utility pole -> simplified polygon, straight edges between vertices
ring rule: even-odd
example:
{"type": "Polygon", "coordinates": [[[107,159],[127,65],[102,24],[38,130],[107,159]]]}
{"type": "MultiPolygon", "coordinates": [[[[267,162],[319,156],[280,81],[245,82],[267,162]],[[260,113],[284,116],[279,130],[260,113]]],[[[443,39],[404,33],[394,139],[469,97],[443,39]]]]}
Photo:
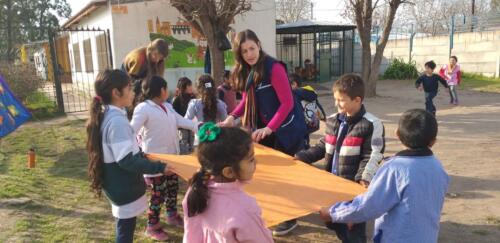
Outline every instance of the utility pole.
{"type": "Polygon", "coordinates": [[[313,2],[311,2],[310,7],[311,16],[311,20],[314,20],[313,9],[313,4],[314,6],[313,2]]]}
{"type": "Polygon", "coordinates": [[[472,0],[471,13],[472,13],[471,20],[471,33],[474,29],[475,16],[475,0],[472,0]]]}
{"type": "Polygon", "coordinates": [[[472,0],[472,6],[471,11],[472,9],[472,16],[476,15],[475,14],[475,0],[472,0]]]}

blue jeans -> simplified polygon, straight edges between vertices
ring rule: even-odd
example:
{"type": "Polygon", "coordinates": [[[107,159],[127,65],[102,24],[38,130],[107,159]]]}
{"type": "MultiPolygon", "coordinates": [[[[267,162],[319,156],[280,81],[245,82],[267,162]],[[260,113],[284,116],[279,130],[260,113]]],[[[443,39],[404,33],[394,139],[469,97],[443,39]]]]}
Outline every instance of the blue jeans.
{"type": "Polygon", "coordinates": [[[437,91],[433,91],[435,92],[425,92],[425,106],[427,111],[435,115],[436,111],[436,108],[433,103],[433,100],[437,94],[437,91]]]}
{"type": "Polygon", "coordinates": [[[132,243],[134,238],[134,233],[136,225],[136,217],[132,217],[134,218],[122,219],[115,218],[116,228],[116,235],[115,242],[118,243],[132,243]]]}
{"type": "Polygon", "coordinates": [[[450,103],[457,104],[458,102],[457,90],[455,89],[457,89],[457,85],[449,85],[450,101],[450,103]]]}
{"type": "Polygon", "coordinates": [[[366,228],[366,223],[364,223],[354,224],[352,229],[350,230],[348,229],[347,224],[339,223],[331,223],[331,222],[326,224],[327,228],[328,228],[335,231],[337,236],[342,242],[343,243],[367,243],[366,228]]]}

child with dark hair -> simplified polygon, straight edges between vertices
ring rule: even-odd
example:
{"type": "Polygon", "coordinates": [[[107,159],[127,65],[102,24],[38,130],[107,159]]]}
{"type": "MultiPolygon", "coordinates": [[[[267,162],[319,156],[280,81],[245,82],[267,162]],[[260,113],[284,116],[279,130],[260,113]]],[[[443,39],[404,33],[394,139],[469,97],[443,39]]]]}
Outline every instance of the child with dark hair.
{"type": "Polygon", "coordinates": [[[406,148],[385,162],[377,172],[366,192],[358,196],[351,202],[340,202],[328,208],[321,209],[320,214],[325,222],[357,223],[375,219],[374,234],[373,242],[378,243],[407,242],[411,243],[430,242],[437,242],[441,212],[448,187],[449,177],[439,161],[433,154],[431,148],[435,143],[438,130],[438,125],[434,116],[430,113],[421,109],[413,109],[405,112],[400,118],[397,133],[398,138],[406,148]]]}
{"type": "MultiPolygon", "coordinates": [[[[168,95],[167,82],[162,78],[158,76],[154,76],[143,83],[142,91],[144,100],[135,108],[131,122],[131,125],[134,130],[135,134],[140,134],[141,147],[145,153],[180,154],[179,143],[177,132],[179,128],[187,129],[194,132],[197,132],[197,124],[180,116],[167,101],[168,95]]],[[[179,187],[178,176],[174,174],[169,176],[156,173],[156,174],[144,174],[146,182],[151,189],[151,196],[149,201],[148,220],[146,231],[146,235],[155,240],[164,241],[168,240],[168,236],[161,226],[160,221],[160,213],[163,202],[166,208],[166,222],[171,225],[179,226],[183,226],[182,217],[180,217],[177,211],[177,195],[179,187]]]]}
{"type": "Polygon", "coordinates": [[[449,64],[443,66],[440,71],[440,76],[447,81],[448,87],[449,85],[450,100],[450,104],[458,105],[457,87],[461,82],[461,73],[460,66],[461,65],[457,64],[458,60],[456,56],[451,56],[449,59],[449,64]]]}
{"type": "Polygon", "coordinates": [[[420,91],[424,90],[425,94],[425,106],[426,110],[434,115],[436,114],[436,108],[433,102],[433,100],[436,96],[438,92],[438,82],[440,82],[445,88],[449,88],[446,82],[442,77],[438,75],[433,73],[435,68],[436,68],[436,64],[432,61],[425,62],[425,69],[424,74],[417,79],[415,83],[415,87],[420,91]]]}
{"type": "Polygon", "coordinates": [[[244,192],[242,187],[252,179],[256,166],[253,143],[249,134],[241,129],[232,127],[217,127],[213,122],[207,122],[200,129],[198,133],[200,141],[197,151],[198,160],[201,166],[200,170],[194,174],[189,183],[189,188],[183,201],[185,229],[183,243],[196,242],[256,242],[260,243],[273,242],[271,232],[266,228],[261,215],[261,210],[255,199],[244,192]]]}
{"type": "Polygon", "coordinates": [[[116,243],[132,243],[136,224],[136,217],[147,209],[146,186],[142,175],[158,173],[168,175],[172,175],[173,168],[159,161],[153,162],[144,157],[136,143],[134,133],[127,118],[125,108],[131,105],[134,98],[130,78],[126,73],[119,70],[107,70],[98,74],[94,83],[96,95],[91,103],[90,116],[86,126],[87,136],[87,148],[89,161],[88,172],[91,183],[91,189],[100,197],[103,190],[110,202],[112,213],[116,220],[116,243]]]}
{"type": "Polygon", "coordinates": [[[225,120],[227,116],[227,107],[224,102],[217,98],[215,84],[213,79],[209,74],[204,74],[199,77],[197,83],[197,90],[200,95],[200,98],[191,100],[188,106],[188,109],[184,117],[191,120],[195,118],[200,122],[219,122],[225,120]]]}
{"type": "Polygon", "coordinates": [[[237,101],[236,92],[231,86],[229,79],[230,79],[230,71],[226,70],[225,69],[224,75],[224,79],[222,83],[217,89],[218,94],[217,95],[218,99],[222,100],[227,106],[227,112],[230,113],[235,109],[238,103],[237,101]]]}
{"type": "MultiPolygon", "coordinates": [[[[326,122],[325,137],[320,140],[320,143],[309,149],[297,153],[295,157],[307,163],[312,163],[324,158],[326,163],[326,170],[329,172],[349,180],[357,182],[366,187],[369,185],[378,168],[380,163],[383,159],[383,153],[385,148],[384,127],[381,121],[376,117],[366,111],[363,104],[364,94],[364,82],[360,76],[353,74],[347,74],[340,77],[334,84],[332,89],[338,112],[327,118],[326,122]]],[[[345,243],[350,242],[366,242],[366,224],[362,220],[350,228],[344,223],[328,223],[326,226],[330,229],[334,230],[340,240],[345,243]]]]}
{"type": "MultiPolygon", "coordinates": [[[[189,102],[196,97],[193,93],[192,81],[186,77],[181,77],[178,81],[175,96],[172,102],[173,107],[176,112],[182,116],[185,116],[189,102]]],[[[189,129],[179,129],[180,143],[180,148],[181,154],[188,154],[193,151],[194,135],[189,129]]]]}

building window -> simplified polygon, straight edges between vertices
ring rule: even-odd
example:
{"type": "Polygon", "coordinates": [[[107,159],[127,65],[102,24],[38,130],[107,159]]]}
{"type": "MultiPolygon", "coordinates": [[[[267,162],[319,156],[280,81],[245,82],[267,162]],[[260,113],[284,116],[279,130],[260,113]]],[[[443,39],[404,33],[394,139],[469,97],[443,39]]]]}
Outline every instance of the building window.
{"type": "Polygon", "coordinates": [[[96,44],[98,63],[98,71],[102,71],[110,67],[107,49],[107,39],[105,34],[101,34],[96,37],[96,44]]]}
{"type": "Polygon", "coordinates": [[[81,72],[82,70],[80,54],[79,43],[75,43],[74,45],[73,43],[73,53],[75,69],[75,72],[81,72]]]}
{"type": "Polygon", "coordinates": [[[86,72],[90,72],[94,71],[93,66],[92,54],[91,41],[90,39],[87,39],[83,41],[83,49],[85,60],[85,68],[86,72]]]}

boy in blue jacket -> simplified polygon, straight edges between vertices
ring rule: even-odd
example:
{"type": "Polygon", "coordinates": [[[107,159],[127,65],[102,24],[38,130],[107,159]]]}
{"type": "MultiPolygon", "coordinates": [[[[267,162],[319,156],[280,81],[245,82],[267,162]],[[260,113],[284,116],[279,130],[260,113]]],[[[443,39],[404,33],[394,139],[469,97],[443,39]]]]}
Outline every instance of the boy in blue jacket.
{"type": "Polygon", "coordinates": [[[376,173],[365,193],[356,197],[352,202],[340,202],[328,208],[321,208],[320,215],[325,222],[333,222],[348,223],[349,227],[353,223],[363,222],[375,219],[374,236],[374,242],[405,242],[409,243],[432,242],[437,242],[439,228],[440,216],[446,192],[448,188],[449,178],[438,159],[432,154],[431,147],[435,144],[438,128],[435,117],[429,112],[419,109],[412,109],[404,113],[400,119],[397,134],[398,138],[406,148],[387,161],[376,173]]]}

